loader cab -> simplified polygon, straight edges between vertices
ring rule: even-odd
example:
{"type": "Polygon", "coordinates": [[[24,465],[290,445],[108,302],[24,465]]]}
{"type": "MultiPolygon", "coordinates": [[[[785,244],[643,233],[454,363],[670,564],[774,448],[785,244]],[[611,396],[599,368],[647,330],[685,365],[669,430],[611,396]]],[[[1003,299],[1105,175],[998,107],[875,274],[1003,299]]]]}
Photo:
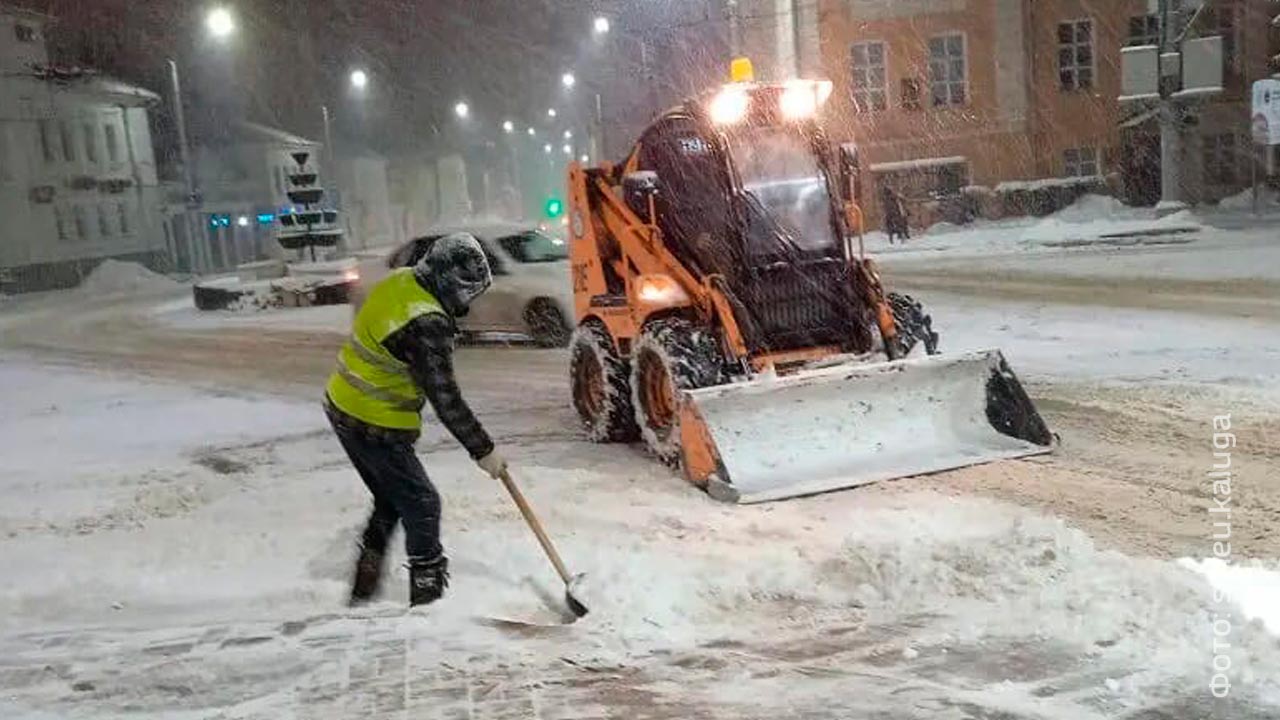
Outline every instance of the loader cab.
{"type": "Polygon", "coordinates": [[[788,351],[822,345],[863,352],[869,344],[857,300],[851,295],[853,282],[828,160],[824,136],[813,117],[789,118],[779,108],[791,85],[740,85],[684,104],[655,121],[640,138],[633,169],[657,174],[656,222],[668,247],[698,275],[723,275],[744,316],[744,332],[752,352],[788,351]],[[726,92],[743,94],[739,115],[728,122],[719,103],[726,92]]]}
{"type": "Polygon", "coordinates": [[[727,273],[738,264],[737,242],[732,188],[728,171],[718,140],[692,115],[676,112],[659,120],[647,130],[640,140],[637,162],[638,169],[656,174],[657,192],[655,197],[656,223],[679,258],[703,272],[727,273]]]}

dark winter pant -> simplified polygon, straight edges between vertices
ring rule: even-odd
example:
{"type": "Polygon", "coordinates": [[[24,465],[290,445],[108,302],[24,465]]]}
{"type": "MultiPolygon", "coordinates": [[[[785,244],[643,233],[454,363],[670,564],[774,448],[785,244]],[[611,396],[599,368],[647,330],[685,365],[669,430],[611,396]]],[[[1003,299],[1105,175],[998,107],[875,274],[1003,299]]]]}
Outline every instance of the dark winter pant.
{"type": "Polygon", "coordinates": [[[439,557],[443,551],[440,541],[441,500],[410,443],[382,440],[356,429],[334,424],[336,434],[352,463],[373,496],[374,506],[362,538],[363,545],[366,549],[384,552],[397,520],[404,526],[405,542],[410,565],[429,562],[439,557]]]}

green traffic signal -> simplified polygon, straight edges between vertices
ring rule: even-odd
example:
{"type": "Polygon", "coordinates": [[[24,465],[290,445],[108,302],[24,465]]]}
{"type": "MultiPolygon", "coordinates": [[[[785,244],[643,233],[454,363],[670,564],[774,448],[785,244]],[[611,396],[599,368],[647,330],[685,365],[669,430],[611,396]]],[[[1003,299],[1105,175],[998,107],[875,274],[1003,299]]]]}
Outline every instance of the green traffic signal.
{"type": "Polygon", "coordinates": [[[544,203],[544,211],[547,217],[553,219],[557,218],[563,213],[564,209],[562,200],[556,197],[551,197],[544,203]]]}

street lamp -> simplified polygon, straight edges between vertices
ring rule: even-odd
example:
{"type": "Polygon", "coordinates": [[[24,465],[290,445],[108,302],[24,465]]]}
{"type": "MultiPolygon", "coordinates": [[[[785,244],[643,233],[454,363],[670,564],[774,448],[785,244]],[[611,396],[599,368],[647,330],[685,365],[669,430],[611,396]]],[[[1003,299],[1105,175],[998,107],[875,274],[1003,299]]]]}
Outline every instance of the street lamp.
{"type": "Polygon", "coordinates": [[[454,111],[456,116],[461,119],[466,119],[469,115],[469,105],[463,101],[459,101],[454,107],[454,111]]]}
{"type": "Polygon", "coordinates": [[[206,25],[208,30],[212,36],[218,39],[224,39],[231,35],[235,29],[235,25],[234,18],[229,10],[224,7],[216,7],[209,12],[206,19],[206,25]]]}
{"type": "Polygon", "coordinates": [[[603,35],[608,33],[611,27],[609,19],[603,16],[598,16],[594,19],[593,26],[593,30],[596,35],[603,35]]]}
{"type": "Polygon", "coordinates": [[[571,72],[564,72],[561,77],[561,82],[565,89],[572,89],[576,83],[576,76],[571,72]]]}
{"type": "MultiPolygon", "coordinates": [[[[206,243],[197,243],[197,230],[200,225],[193,216],[200,205],[196,176],[188,139],[178,65],[175,60],[169,59],[167,63],[169,67],[174,117],[178,136],[179,151],[182,167],[186,198],[182,215],[187,245],[191,252],[191,270],[208,269],[213,265],[206,243]]],[[[226,7],[214,7],[205,18],[206,31],[215,39],[221,41],[230,37],[235,32],[235,19],[226,7]]]]}
{"type": "Polygon", "coordinates": [[[557,112],[555,108],[550,108],[546,111],[549,118],[557,118],[557,112]]]}
{"type": "Polygon", "coordinates": [[[511,134],[514,130],[514,122],[508,120],[503,123],[502,127],[505,133],[511,134]]]}
{"type": "Polygon", "coordinates": [[[368,83],[368,75],[364,70],[356,69],[350,72],[350,80],[351,86],[357,90],[362,90],[366,88],[368,83]]]}

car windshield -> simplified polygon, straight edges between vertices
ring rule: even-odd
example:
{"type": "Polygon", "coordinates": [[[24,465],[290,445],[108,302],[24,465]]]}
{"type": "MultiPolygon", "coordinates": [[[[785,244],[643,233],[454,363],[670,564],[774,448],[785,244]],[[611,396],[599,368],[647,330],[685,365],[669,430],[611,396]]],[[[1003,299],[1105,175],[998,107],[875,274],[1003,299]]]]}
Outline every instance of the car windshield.
{"type": "Polygon", "coordinates": [[[501,237],[497,242],[512,259],[520,263],[541,263],[561,261],[568,258],[567,247],[564,242],[536,231],[529,231],[523,233],[501,237]]]}
{"type": "Polygon", "coordinates": [[[743,187],[773,219],[779,228],[799,250],[824,250],[837,241],[831,225],[830,197],[825,179],[812,149],[799,133],[782,128],[768,127],[746,129],[730,136],[730,149],[743,187]]]}

